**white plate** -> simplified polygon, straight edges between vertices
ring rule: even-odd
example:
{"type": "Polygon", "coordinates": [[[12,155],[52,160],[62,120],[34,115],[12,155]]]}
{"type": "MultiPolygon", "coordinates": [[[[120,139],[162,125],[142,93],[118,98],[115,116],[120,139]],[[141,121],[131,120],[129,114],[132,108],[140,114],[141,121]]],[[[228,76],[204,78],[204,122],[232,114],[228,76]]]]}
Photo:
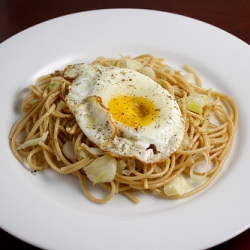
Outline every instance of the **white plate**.
{"type": "Polygon", "coordinates": [[[249,81],[250,47],[239,39],[217,28],[199,21],[178,15],[156,11],[125,9],[114,9],[112,10],[101,10],[79,13],[58,18],[40,24],[22,32],[0,44],[1,94],[1,137],[0,150],[1,154],[0,195],[1,205],[0,222],[3,229],[21,239],[39,247],[49,249],[169,249],[204,249],[220,243],[240,233],[250,226],[250,203],[249,132],[250,125],[249,114],[249,81]],[[141,195],[139,205],[135,205],[123,197],[117,196],[106,205],[95,205],[84,197],[78,182],[74,177],[59,175],[48,170],[34,175],[22,167],[13,156],[10,150],[8,136],[11,126],[18,117],[19,103],[22,90],[39,76],[48,73],[69,63],[82,61],[89,62],[98,56],[115,57],[122,55],[136,55],[147,53],[166,58],[170,64],[178,68],[185,64],[189,64],[200,74],[205,86],[224,92],[232,96],[239,104],[240,122],[232,153],[226,163],[224,169],[211,185],[204,191],[190,198],[176,201],[168,201],[151,197],[146,195],[141,195]]]}

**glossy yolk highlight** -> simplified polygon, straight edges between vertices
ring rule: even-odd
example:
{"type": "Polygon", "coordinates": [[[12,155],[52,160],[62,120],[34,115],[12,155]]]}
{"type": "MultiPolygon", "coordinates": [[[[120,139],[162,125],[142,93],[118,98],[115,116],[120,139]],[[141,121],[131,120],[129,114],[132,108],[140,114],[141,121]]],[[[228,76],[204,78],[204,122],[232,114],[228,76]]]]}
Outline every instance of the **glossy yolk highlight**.
{"type": "Polygon", "coordinates": [[[157,117],[159,112],[159,109],[157,109],[152,101],[144,97],[123,96],[120,96],[113,98],[109,101],[108,106],[110,112],[115,120],[127,126],[134,128],[136,128],[148,125],[152,123],[157,117]]]}

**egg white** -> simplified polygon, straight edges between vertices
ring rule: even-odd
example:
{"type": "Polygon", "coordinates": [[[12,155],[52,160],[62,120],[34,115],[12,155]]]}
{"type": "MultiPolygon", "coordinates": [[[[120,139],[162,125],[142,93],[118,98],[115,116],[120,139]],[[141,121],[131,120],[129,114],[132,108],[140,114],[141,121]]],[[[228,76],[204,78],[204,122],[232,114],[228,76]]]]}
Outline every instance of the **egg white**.
{"type": "Polygon", "coordinates": [[[140,73],[130,69],[114,67],[104,67],[99,65],[83,64],[77,64],[68,68],[65,72],[65,77],[70,77],[75,79],[69,88],[69,92],[66,98],[67,104],[74,115],[81,129],[89,139],[104,151],[118,157],[128,157],[135,158],[145,163],[149,163],[162,162],[180,146],[184,133],[184,124],[181,112],[177,103],[169,92],[150,78],[140,73]],[[151,101],[157,109],[157,114],[150,124],[140,126],[132,127],[114,119],[108,105],[110,100],[120,96],[144,97],[151,101]]]}

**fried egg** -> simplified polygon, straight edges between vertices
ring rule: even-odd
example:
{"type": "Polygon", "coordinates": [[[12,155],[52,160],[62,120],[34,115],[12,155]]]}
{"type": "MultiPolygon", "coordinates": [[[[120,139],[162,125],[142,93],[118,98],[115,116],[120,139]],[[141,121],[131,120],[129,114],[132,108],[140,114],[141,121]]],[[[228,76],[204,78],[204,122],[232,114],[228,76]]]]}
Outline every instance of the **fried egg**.
{"type": "Polygon", "coordinates": [[[180,145],[184,135],[184,123],[180,109],[173,96],[165,89],[149,77],[131,69],[114,67],[106,67],[98,65],[86,64],[77,64],[69,67],[65,72],[65,77],[69,77],[74,79],[69,87],[69,92],[66,97],[66,101],[71,111],[74,115],[80,128],[89,139],[101,149],[105,152],[113,156],[121,158],[125,157],[130,158],[134,158],[144,163],[156,163],[165,161],[180,145]]]}

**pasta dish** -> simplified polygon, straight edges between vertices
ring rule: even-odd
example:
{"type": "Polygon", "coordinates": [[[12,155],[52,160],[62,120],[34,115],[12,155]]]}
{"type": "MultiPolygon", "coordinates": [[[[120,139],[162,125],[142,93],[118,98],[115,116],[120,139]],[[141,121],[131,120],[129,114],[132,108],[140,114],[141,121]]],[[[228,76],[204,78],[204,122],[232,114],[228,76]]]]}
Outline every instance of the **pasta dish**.
{"type": "Polygon", "coordinates": [[[210,184],[220,171],[230,152],[238,121],[238,110],[235,101],[227,95],[213,90],[203,88],[201,80],[196,72],[188,66],[184,66],[184,70],[177,70],[167,64],[165,58],[157,58],[147,53],[133,58],[129,56],[123,56],[118,59],[99,57],[89,64],[85,63],[70,65],[51,74],[42,76],[29,88],[30,92],[23,101],[22,108],[24,114],[14,125],[10,133],[10,143],[13,154],[23,165],[27,163],[31,171],[35,172],[50,169],[60,174],[66,174],[74,175],[79,181],[83,191],[87,198],[96,203],[104,203],[110,200],[117,194],[123,195],[138,204],[137,193],[142,191],[168,199],[175,199],[188,197],[202,190],[210,184]],[[102,187],[107,195],[99,197],[93,194],[89,188],[89,184],[102,187]]]}

